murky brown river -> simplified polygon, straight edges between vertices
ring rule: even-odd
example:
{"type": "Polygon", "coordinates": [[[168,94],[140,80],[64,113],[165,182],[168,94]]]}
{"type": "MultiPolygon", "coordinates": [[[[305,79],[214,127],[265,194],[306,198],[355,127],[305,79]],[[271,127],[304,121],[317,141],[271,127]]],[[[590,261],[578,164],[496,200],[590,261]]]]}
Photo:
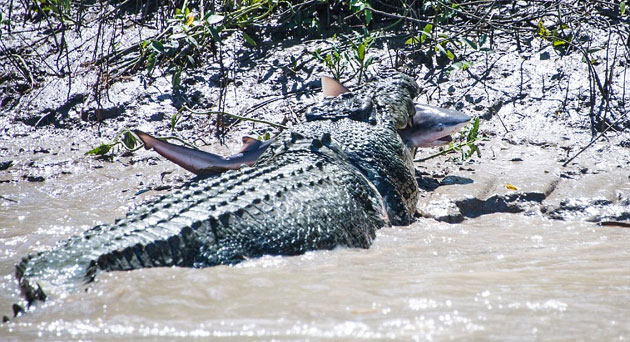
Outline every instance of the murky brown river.
{"type": "MultiPolygon", "coordinates": [[[[53,299],[25,315],[0,326],[0,341],[145,341],[188,341],[192,339],[243,341],[346,341],[367,340],[424,341],[453,339],[471,341],[528,341],[629,340],[630,333],[630,229],[601,227],[587,222],[552,221],[538,215],[490,214],[453,225],[423,218],[411,226],[386,228],[379,231],[375,242],[369,250],[349,249],[315,252],[296,257],[268,257],[248,261],[234,267],[223,266],[204,269],[167,268],[100,274],[95,283],[85,286],[86,291],[68,294],[53,294],[53,299]]],[[[15,263],[25,254],[51,247],[55,242],[101,222],[122,216],[133,203],[140,173],[159,182],[160,172],[173,167],[160,164],[147,171],[145,163],[123,168],[115,163],[96,169],[64,162],[64,153],[59,153],[59,165],[72,173],[52,176],[44,182],[0,183],[0,271],[0,314],[10,315],[12,304],[20,299],[13,274],[15,263]]],[[[154,196],[155,191],[141,196],[154,196]]]]}

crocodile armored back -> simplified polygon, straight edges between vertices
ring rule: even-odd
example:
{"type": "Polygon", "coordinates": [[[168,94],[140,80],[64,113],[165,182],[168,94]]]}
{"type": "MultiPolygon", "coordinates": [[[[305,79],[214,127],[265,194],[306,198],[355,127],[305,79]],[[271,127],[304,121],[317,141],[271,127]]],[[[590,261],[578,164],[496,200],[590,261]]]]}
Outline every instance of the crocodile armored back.
{"type": "Polygon", "coordinates": [[[296,131],[313,134],[317,132],[331,132],[334,140],[338,142],[352,164],[375,185],[384,199],[389,218],[394,225],[406,225],[411,223],[417,202],[418,188],[414,174],[413,157],[397,132],[407,126],[409,117],[415,113],[413,98],[417,96],[418,90],[417,84],[410,78],[403,74],[382,75],[382,81],[370,83],[356,93],[346,93],[339,97],[327,98],[319,105],[311,108],[306,117],[309,122],[296,127],[296,131]]]}
{"type": "Polygon", "coordinates": [[[390,224],[405,224],[410,221],[417,199],[417,191],[410,154],[397,133],[414,113],[412,100],[418,88],[414,81],[403,75],[390,75],[351,94],[338,98],[326,99],[309,112],[309,121],[281,134],[253,166],[226,173],[218,178],[193,180],[177,191],[140,206],[112,224],[100,225],[59,243],[50,250],[25,257],[16,267],[16,274],[23,294],[29,304],[36,300],[45,300],[49,289],[72,291],[95,278],[99,272],[165,266],[203,267],[221,264],[233,264],[249,258],[265,255],[297,255],[311,250],[330,249],[339,246],[368,248],[374,238],[377,229],[390,224]]]}

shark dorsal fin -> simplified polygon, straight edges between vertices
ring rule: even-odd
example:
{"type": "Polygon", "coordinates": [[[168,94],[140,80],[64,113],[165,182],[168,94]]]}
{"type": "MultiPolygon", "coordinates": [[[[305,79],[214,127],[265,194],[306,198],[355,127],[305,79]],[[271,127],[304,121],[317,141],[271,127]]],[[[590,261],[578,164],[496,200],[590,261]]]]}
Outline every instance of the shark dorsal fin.
{"type": "Polygon", "coordinates": [[[251,136],[243,136],[242,139],[242,146],[239,152],[240,153],[242,153],[248,151],[253,150],[259,147],[261,143],[261,141],[251,136]]]}
{"type": "Polygon", "coordinates": [[[344,86],[338,81],[330,77],[326,76],[321,76],[322,92],[325,97],[330,96],[335,97],[345,93],[349,92],[349,89],[344,86]]]}

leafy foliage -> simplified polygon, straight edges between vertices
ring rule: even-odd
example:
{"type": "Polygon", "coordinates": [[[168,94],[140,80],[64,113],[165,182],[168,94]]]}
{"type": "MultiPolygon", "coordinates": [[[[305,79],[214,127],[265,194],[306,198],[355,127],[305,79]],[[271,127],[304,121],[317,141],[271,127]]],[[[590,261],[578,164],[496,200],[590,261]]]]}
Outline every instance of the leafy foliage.
{"type": "Polygon", "coordinates": [[[369,26],[373,18],[373,14],[371,8],[373,7],[369,3],[369,1],[363,0],[350,0],[349,5],[353,12],[362,15],[366,26],[369,26]]]}
{"type": "Polygon", "coordinates": [[[414,161],[425,161],[440,156],[453,153],[460,153],[459,157],[452,158],[455,160],[460,159],[458,160],[464,161],[471,158],[476,154],[479,158],[481,155],[480,149],[477,144],[479,137],[479,118],[475,117],[466,127],[460,131],[459,143],[450,142],[447,148],[440,152],[424,158],[417,159],[414,161]]]}
{"type": "Polygon", "coordinates": [[[451,148],[455,151],[460,152],[461,160],[468,160],[476,153],[479,158],[481,154],[478,144],[476,144],[478,140],[479,128],[479,118],[475,117],[472,122],[472,123],[465,127],[460,133],[460,140],[464,143],[455,146],[453,142],[450,143],[449,148],[451,148]]]}
{"type": "Polygon", "coordinates": [[[368,55],[368,53],[375,41],[375,37],[368,31],[365,31],[363,35],[355,32],[356,39],[350,41],[353,49],[353,58],[354,63],[350,65],[356,66],[355,70],[358,74],[358,79],[357,83],[361,84],[362,77],[367,71],[368,67],[372,64],[373,60],[373,56],[368,55]]]}
{"type": "Polygon", "coordinates": [[[342,74],[347,70],[348,65],[354,70],[354,74],[359,76],[357,83],[360,84],[364,76],[368,71],[368,67],[373,63],[374,57],[369,54],[369,50],[375,42],[376,38],[373,34],[366,30],[363,35],[354,31],[354,38],[348,38],[344,36],[345,44],[339,43],[335,34],[330,43],[331,47],[326,51],[319,48],[313,52],[313,55],[322,62],[335,79],[339,80],[342,74]]]}
{"type": "Polygon", "coordinates": [[[121,148],[127,151],[135,151],[142,147],[142,145],[136,135],[129,130],[125,129],[118,134],[111,142],[107,143],[103,143],[97,147],[91,150],[86,152],[85,155],[92,155],[104,157],[110,157],[118,153],[121,148]]]}
{"type": "Polygon", "coordinates": [[[566,54],[568,52],[567,50],[570,46],[573,40],[573,34],[568,25],[562,22],[558,22],[553,29],[549,30],[545,25],[542,19],[538,21],[537,28],[538,26],[537,32],[538,36],[544,40],[551,42],[554,49],[562,54],[566,54]]]}
{"type": "Polygon", "coordinates": [[[324,51],[320,48],[316,49],[313,54],[317,59],[324,63],[325,66],[335,79],[339,80],[342,74],[346,69],[348,62],[349,58],[347,55],[346,48],[341,45],[338,41],[336,35],[333,35],[330,44],[330,48],[326,51],[324,51]]]}

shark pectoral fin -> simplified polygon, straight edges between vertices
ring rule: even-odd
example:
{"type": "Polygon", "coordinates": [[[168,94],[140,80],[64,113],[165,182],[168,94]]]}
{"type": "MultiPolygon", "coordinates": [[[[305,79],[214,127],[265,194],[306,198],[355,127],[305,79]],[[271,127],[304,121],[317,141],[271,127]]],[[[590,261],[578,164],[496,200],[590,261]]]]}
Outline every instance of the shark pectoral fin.
{"type": "Polygon", "coordinates": [[[236,169],[240,168],[240,164],[236,165],[228,159],[218,155],[182,146],[169,143],[155,138],[150,135],[138,130],[133,131],[143,142],[146,149],[153,149],[167,159],[189,171],[198,175],[224,172],[231,169],[236,169]]]}
{"type": "Polygon", "coordinates": [[[254,164],[257,160],[266,150],[271,144],[275,139],[271,139],[264,142],[248,136],[243,136],[243,146],[240,152],[234,155],[229,156],[224,159],[234,165],[242,165],[244,164],[250,166],[254,164]],[[251,142],[250,139],[256,140],[251,142]]]}
{"type": "Polygon", "coordinates": [[[322,92],[324,96],[331,96],[335,97],[345,93],[349,92],[350,90],[344,86],[338,81],[334,79],[327,76],[321,76],[322,92]]]}

